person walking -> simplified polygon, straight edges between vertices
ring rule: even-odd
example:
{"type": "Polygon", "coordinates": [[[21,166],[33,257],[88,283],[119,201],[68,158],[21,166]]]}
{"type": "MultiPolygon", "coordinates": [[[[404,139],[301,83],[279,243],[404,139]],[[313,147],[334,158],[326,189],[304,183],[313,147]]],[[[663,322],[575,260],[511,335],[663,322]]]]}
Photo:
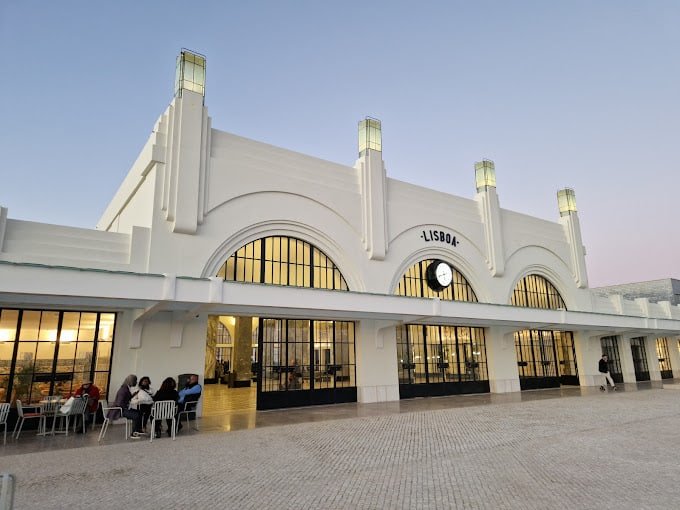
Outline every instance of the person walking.
{"type": "Polygon", "coordinates": [[[614,381],[611,376],[609,371],[608,360],[608,356],[604,353],[599,361],[599,371],[602,375],[604,379],[604,384],[600,386],[600,391],[606,391],[607,387],[607,381],[611,385],[613,390],[616,391],[617,389],[614,381]]]}

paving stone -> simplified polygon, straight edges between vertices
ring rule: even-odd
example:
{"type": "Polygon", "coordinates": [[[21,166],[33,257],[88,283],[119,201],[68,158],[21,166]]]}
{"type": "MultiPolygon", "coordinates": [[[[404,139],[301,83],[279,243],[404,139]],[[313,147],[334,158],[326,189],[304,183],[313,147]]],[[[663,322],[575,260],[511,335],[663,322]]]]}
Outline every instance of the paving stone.
{"type": "Polygon", "coordinates": [[[677,393],[656,389],[645,391],[587,395],[582,397],[498,403],[479,406],[419,411],[269,427],[231,432],[212,432],[155,441],[142,441],[0,456],[0,470],[15,473],[17,480],[15,509],[84,508],[192,508],[285,509],[436,509],[447,508],[482,509],[657,509],[680,508],[680,400],[677,393]]]}

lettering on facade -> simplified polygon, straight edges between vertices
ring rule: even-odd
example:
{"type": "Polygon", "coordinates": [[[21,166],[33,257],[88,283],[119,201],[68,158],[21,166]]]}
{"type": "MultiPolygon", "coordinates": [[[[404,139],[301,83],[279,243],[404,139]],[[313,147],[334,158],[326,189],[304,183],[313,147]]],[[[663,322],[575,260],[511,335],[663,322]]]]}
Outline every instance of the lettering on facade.
{"type": "Polygon", "coordinates": [[[447,244],[456,247],[459,243],[456,238],[456,236],[450,233],[439,230],[423,230],[420,237],[426,242],[439,242],[447,244]]]}

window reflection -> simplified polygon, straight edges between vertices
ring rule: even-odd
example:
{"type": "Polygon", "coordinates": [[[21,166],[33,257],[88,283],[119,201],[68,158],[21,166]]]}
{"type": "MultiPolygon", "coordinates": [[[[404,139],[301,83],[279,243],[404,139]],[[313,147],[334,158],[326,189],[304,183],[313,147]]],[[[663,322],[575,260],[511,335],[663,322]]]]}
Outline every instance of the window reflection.
{"type": "Polygon", "coordinates": [[[664,337],[656,339],[656,349],[658,361],[662,379],[672,378],[673,376],[668,346],[668,339],[664,337]]]}
{"type": "Polygon", "coordinates": [[[223,265],[216,275],[227,281],[319,288],[333,290],[349,290],[345,280],[338,268],[322,251],[307,242],[294,238],[279,236],[271,236],[254,241],[238,249],[223,265]]]}
{"type": "Polygon", "coordinates": [[[36,403],[43,397],[49,395],[67,396],[85,380],[94,378],[103,395],[107,392],[111,355],[111,348],[115,323],[115,314],[109,313],[0,309],[0,402],[12,402],[19,398],[25,403],[36,403]],[[94,351],[101,354],[94,357],[94,351]]]}
{"type": "MultiPolygon", "coordinates": [[[[552,378],[568,376],[569,384],[577,382],[578,372],[576,364],[572,332],[528,330],[514,332],[517,363],[520,379],[527,378],[552,378]]],[[[557,289],[546,279],[539,275],[532,274],[524,277],[517,283],[511,298],[511,305],[515,306],[557,310],[561,309],[566,310],[566,306],[557,289]]]]}
{"type": "Polygon", "coordinates": [[[421,384],[451,382],[488,381],[484,328],[453,326],[437,326],[405,325],[396,328],[399,377],[400,384],[421,384]]]}
{"type": "Polygon", "coordinates": [[[466,279],[459,271],[452,267],[453,277],[452,284],[439,292],[432,290],[427,283],[426,272],[428,267],[435,259],[426,259],[420,261],[409,267],[400,280],[397,287],[395,294],[400,296],[417,297],[426,297],[428,298],[437,297],[443,300],[465,301],[470,302],[477,302],[477,298],[472,288],[466,279]]]}
{"type": "Polygon", "coordinates": [[[353,322],[339,321],[261,319],[262,331],[262,392],[310,390],[347,388],[356,386],[355,339],[355,326],[353,322]]]}

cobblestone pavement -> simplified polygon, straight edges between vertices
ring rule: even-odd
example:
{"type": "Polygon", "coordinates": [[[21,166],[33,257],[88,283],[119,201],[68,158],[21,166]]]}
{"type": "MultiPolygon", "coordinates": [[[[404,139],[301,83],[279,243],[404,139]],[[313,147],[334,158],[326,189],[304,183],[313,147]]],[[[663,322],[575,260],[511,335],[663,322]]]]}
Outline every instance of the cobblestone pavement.
{"type": "Polygon", "coordinates": [[[17,478],[15,509],[87,508],[126,508],[351,509],[452,508],[489,509],[570,509],[577,508],[622,509],[680,508],[680,392],[655,389],[644,391],[589,395],[581,397],[504,403],[268,427],[224,433],[214,432],[148,442],[142,441],[0,456],[0,471],[14,472],[17,478]]]}

